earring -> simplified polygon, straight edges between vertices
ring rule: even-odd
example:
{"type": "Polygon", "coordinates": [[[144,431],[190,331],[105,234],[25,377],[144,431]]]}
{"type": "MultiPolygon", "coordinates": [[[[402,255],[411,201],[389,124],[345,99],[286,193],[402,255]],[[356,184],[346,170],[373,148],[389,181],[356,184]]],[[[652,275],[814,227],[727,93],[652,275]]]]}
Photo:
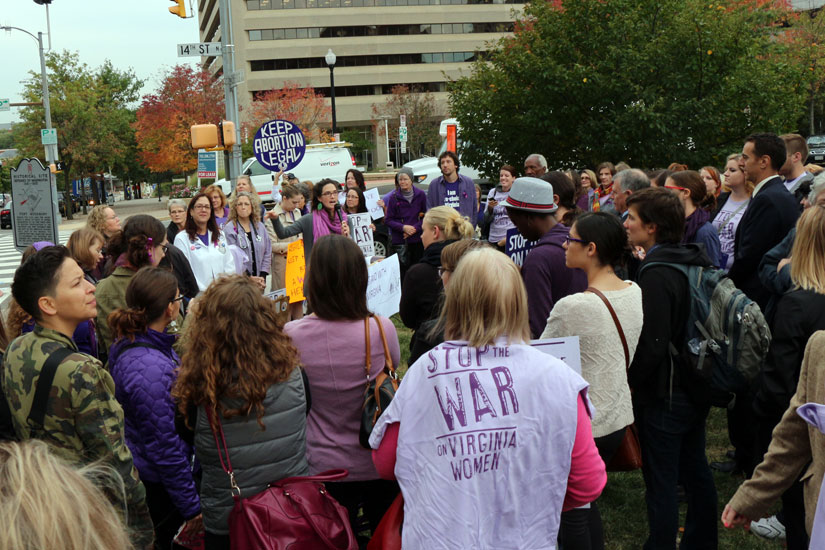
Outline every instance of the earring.
{"type": "Polygon", "coordinates": [[[323,207],[322,203],[319,202],[317,205],[316,209],[320,211],[323,207]]]}

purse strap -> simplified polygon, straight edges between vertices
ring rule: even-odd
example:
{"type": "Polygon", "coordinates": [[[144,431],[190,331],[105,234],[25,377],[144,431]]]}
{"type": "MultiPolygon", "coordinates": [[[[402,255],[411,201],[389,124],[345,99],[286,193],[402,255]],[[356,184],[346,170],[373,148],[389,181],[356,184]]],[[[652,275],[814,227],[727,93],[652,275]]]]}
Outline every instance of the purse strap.
{"type": "Polygon", "coordinates": [[[225,438],[220,419],[214,415],[212,411],[209,407],[205,407],[207,416],[213,436],[215,440],[220,462],[223,469],[230,477],[230,484],[234,497],[241,499],[241,492],[236,482],[228,451],[228,447],[226,443],[225,438]],[[223,454],[226,454],[226,461],[224,462],[223,454]],[[220,442],[217,436],[220,435],[220,442]]]}
{"type": "Polygon", "coordinates": [[[626,365],[626,370],[630,369],[629,368],[630,361],[628,344],[620,322],[614,309],[608,300],[601,291],[593,287],[589,287],[585,290],[597,295],[604,303],[607,307],[618,331],[622,343],[626,365]]]}
{"type": "Polygon", "coordinates": [[[385,360],[385,368],[389,376],[394,379],[397,379],[396,371],[387,342],[384,330],[382,324],[378,318],[371,314],[365,320],[365,326],[366,358],[365,362],[366,380],[367,388],[369,388],[370,380],[371,356],[370,319],[374,317],[378,327],[382,342],[385,360]]]}

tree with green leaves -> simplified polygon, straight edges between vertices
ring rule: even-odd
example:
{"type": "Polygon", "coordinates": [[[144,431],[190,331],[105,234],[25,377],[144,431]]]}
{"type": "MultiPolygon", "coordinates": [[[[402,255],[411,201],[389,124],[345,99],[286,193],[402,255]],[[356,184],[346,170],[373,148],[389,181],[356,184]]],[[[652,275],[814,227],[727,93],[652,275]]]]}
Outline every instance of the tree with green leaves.
{"type": "Polygon", "coordinates": [[[542,153],[553,167],[592,166],[604,160],[628,162],[635,167],[664,167],[674,160],[694,167],[721,161],[726,154],[741,149],[743,138],[754,131],[794,131],[806,96],[799,66],[788,58],[793,44],[778,39],[791,9],[784,0],[558,0],[527,3],[513,35],[489,45],[489,53],[473,64],[472,74],[450,83],[450,111],[460,122],[463,161],[491,176],[505,163],[520,166],[527,154],[542,153]]]}
{"type": "MultiPolygon", "coordinates": [[[[64,179],[66,204],[70,204],[70,194],[72,175],[79,177],[92,172],[100,172],[123,162],[128,151],[127,145],[134,133],[130,126],[129,104],[137,100],[142,81],[137,78],[131,69],[119,71],[107,59],[101,67],[93,70],[80,61],[77,53],[65,51],[46,54],[52,124],[58,131],[58,153],[65,166],[64,179]]],[[[20,111],[21,122],[13,127],[15,145],[25,157],[44,157],[44,151],[40,141],[40,129],[45,127],[45,112],[43,106],[28,106],[20,111]]],[[[42,102],[42,91],[39,73],[31,72],[32,77],[25,82],[23,96],[26,102],[42,102]]],[[[71,220],[71,209],[67,209],[67,217],[71,220]]]]}

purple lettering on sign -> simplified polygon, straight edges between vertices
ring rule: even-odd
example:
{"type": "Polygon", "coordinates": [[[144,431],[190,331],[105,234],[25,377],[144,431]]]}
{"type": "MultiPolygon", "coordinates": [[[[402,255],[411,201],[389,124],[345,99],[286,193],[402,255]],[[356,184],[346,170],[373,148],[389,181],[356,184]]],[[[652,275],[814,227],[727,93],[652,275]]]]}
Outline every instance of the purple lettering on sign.
{"type": "Polygon", "coordinates": [[[449,430],[454,430],[454,424],[453,413],[454,413],[462,427],[466,427],[467,423],[464,407],[463,395],[460,383],[460,379],[456,376],[455,380],[456,394],[456,399],[454,400],[446,386],[444,391],[446,402],[446,408],[442,398],[438,386],[434,387],[441,411],[449,430]]]}
{"type": "Polygon", "coordinates": [[[502,414],[505,416],[509,414],[507,401],[504,395],[509,395],[513,409],[513,414],[518,413],[519,409],[517,396],[513,388],[513,379],[511,373],[507,367],[502,366],[491,369],[491,373],[493,377],[498,393],[501,404],[502,414]]]}
{"type": "Polygon", "coordinates": [[[497,415],[488,396],[480,382],[475,372],[471,372],[469,379],[471,394],[473,401],[475,416],[475,421],[480,422],[484,414],[489,414],[493,417],[497,417],[497,415]]]}

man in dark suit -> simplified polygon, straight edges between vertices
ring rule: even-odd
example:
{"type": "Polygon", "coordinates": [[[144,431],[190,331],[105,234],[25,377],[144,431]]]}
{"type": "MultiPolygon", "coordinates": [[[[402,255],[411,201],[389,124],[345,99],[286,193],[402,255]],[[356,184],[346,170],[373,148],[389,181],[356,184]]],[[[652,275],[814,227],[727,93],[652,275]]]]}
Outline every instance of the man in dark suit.
{"type": "Polygon", "coordinates": [[[765,253],[779,243],[794,225],[799,214],[799,208],[793,196],[786,188],[778,172],[786,160],[786,149],[784,141],[773,133],[751,134],[746,138],[742,153],[747,179],[756,183],[750,203],[737,229],[734,246],[734,262],[729,272],[730,277],[736,285],[764,311],[771,294],[761,283],[758,277],[758,266],[765,253]]]}

